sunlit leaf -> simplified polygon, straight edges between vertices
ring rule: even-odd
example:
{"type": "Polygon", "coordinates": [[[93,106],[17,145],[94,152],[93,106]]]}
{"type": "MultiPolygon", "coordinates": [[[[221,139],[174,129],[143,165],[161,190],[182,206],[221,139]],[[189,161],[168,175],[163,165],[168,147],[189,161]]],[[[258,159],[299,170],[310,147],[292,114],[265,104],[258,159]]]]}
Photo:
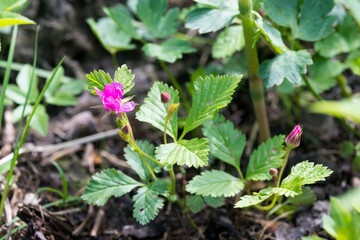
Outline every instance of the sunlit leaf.
{"type": "Polygon", "coordinates": [[[223,58],[231,56],[237,51],[239,51],[244,47],[245,43],[245,41],[243,33],[243,29],[242,25],[237,25],[239,26],[231,26],[224,29],[217,37],[212,50],[212,56],[215,58],[223,58]]]}
{"type": "Polygon", "coordinates": [[[20,24],[36,24],[35,22],[17,13],[12,12],[0,11],[0,28],[7,26],[15,25],[20,24]]]}
{"type": "Polygon", "coordinates": [[[118,68],[115,72],[114,79],[115,82],[121,82],[124,88],[124,95],[129,92],[133,88],[135,84],[133,81],[135,77],[135,76],[130,69],[129,70],[126,64],[123,64],[122,66],[118,68]]]}

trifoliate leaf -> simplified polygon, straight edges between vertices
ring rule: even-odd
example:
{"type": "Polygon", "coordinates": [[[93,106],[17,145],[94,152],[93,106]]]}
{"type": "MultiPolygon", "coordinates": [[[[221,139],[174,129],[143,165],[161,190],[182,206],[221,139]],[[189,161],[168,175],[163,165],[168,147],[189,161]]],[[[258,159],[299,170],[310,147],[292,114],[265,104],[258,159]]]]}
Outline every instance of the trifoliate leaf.
{"type": "Polygon", "coordinates": [[[35,22],[17,13],[13,12],[4,11],[0,11],[0,28],[7,26],[25,24],[36,24],[35,22]]]}
{"type": "Polygon", "coordinates": [[[88,89],[89,89],[93,90],[91,92],[92,94],[97,95],[96,90],[95,92],[94,87],[97,87],[99,90],[103,91],[104,87],[106,84],[110,84],[113,82],[109,74],[110,73],[106,73],[102,70],[100,70],[98,71],[95,70],[86,75],[86,82],[88,85],[88,89]]]}
{"type": "Polygon", "coordinates": [[[201,211],[203,207],[204,203],[202,197],[195,195],[191,195],[186,198],[186,203],[192,213],[196,213],[195,214],[201,211]]]}
{"type": "Polygon", "coordinates": [[[272,60],[266,60],[260,65],[259,70],[259,77],[265,79],[265,87],[269,88],[275,85],[279,85],[283,82],[285,78],[295,85],[299,85],[301,81],[301,74],[306,74],[306,65],[312,64],[311,56],[310,53],[305,50],[298,51],[287,51],[280,55],[275,56],[272,60]]]}
{"type": "Polygon", "coordinates": [[[163,203],[163,199],[159,197],[157,193],[149,188],[147,187],[141,187],[140,189],[139,187],[137,194],[133,196],[134,207],[133,212],[133,216],[140,224],[144,225],[148,223],[155,218],[158,213],[159,213],[159,209],[163,208],[164,204],[163,203]]]}
{"type": "Polygon", "coordinates": [[[135,48],[135,44],[130,44],[131,40],[131,37],[121,30],[117,24],[109,17],[99,18],[98,22],[91,18],[87,19],[87,22],[95,35],[104,48],[111,54],[114,54],[119,51],[126,50],[130,50],[135,48]]]}
{"type": "Polygon", "coordinates": [[[256,205],[264,201],[273,195],[272,188],[268,188],[260,191],[260,192],[253,195],[246,195],[241,197],[240,199],[241,200],[237,202],[234,207],[237,208],[241,208],[248,207],[254,205],[256,205]]]}
{"type": "Polygon", "coordinates": [[[82,193],[82,198],[88,203],[99,205],[104,205],[111,196],[119,197],[129,192],[133,189],[137,187],[142,186],[142,184],[121,172],[114,169],[106,169],[101,172],[93,175],[83,194],[82,193]]]}
{"type": "Polygon", "coordinates": [[[206,0],[197,0],[197,2],[208,5],[210,7],[202,8],[198,8],[188,13],[185,19],[186,21],[185,27],[192,29],[199,29],[200,34],[216,31],[230,24],[235,17],[239,14],[238,7],[238,2],[235,0],[212,1],[206,0]]]}
{"type": "Polygon", "coordinates": [[[110,8],[106,7],[103,7],[103,11],[111,18],[117,23],[121,30],[125,32],[128,35],[135,39],[140,39],[139,35],[138,35],[136,27],[133,24],[134,20],[131,15],[131,14],[127,8],[121,4],[118,4],[110,8]]]}
{"type": "Polygon", "coordinates": [[[281,37],[281,35],[279,31],[271,25],[265,21],[263,23],[262,19],[258,18],[255,22],[259,30],[266,40],[267,41],[271,44],[275,51],[281,54],[285,51],[287,51],[288,50],[283,41],[281,37]]]}
{"type": "Polygon", "coordinates": [[[240,130],[235,129],[234,124],[228,120],[225,123],[225,119],[223,116],[218,118],[215,120],[209,120],[205,121],[204,126],[202,130],[203,133],[209,141],[210,149],[211,154],[223,161],[234,166],[236,168],[240,169],[240,159],[246,144],[246,136],[239,131],[240,130]]]}
{"type": "Polygon", "coordinates": [[[345,68],[345,65],[339,61],[323,58],[319,56],[314,56],[316,57],[313,57],[314,64],[309,67],[309,71],[310,77],[309,81],[311,81],[312,85],[312,86],[316,92],[320,93],[329,89],[335,85],[336,81],[335,77],[340,74],[342,73],[345,68]]]}
{"type": "Polygon", "coordinates": [[[270,139],[263,143],[251,154],[249,162],[246,173],[246,179],[255,181],[264,180],[269,180],[273,178],[269,172],[270,168],[278,168],[281,166],[283,159],[285,153],[283,144],[285,139],[284,135],[279,135],[270,139]]]}
{"type": "Polygon", "coordinates": [[[135,76],[136,75],[132,74],[130,68],[129,70],[126,64],[123,64],[120,69],[120,66],[115,72],[114,78],[114,82],[121,82],[124,88],[124,95],[130,91],[133,87],[135,84],[133,81],[135,76]]]}
{"type": "Polygon", "coordinates": [[[360,113],[359,109],[360,103],[360,97],[353,97],[353,98],[337,101],[324,101],[318,102],[311,104],[309,108],[311,112],[331,115],[342,119],[345,118],[355,122],[355,123],[360,124],[360,113]]]}
{"type": "MultiPolygon", "coordinates": [[[[311,162],[306,161],[299,163],[291,169],[291,173],[281,182],[280,188],[290,190],[296,193],[296,195],[300,194],[302,191],[301,187],[306,184],[312,184],[318,181],[324,181],[326,177],[330,176],[333,171],[327,168],[322,166],[322,164],[318,164],[314,165],[315,164],[311,162]]],[[[294,197],[293,193],[290,192],[285,194],[280,194],[282,195],[294,197]]]]}
{"type": "MultiPolygon", "coordinates": [[[[155,82],[148,94],[147,98],[145,98],[144,103],[136,114],[136,118],[140,121],[146,122],[150,124],[160,130],[164,132],[165,120],[167,114],[166,105],[161,102],[161,92],[163,91],[169,93],[171,98],[169,104],[175,104],[179,102],[178,91],[171,87],[166,84],[159,82],[155,82]]],[[[173,115],[169,121],[167,125],[167,129],[166,133],[174,139],[177,139],[178,126],[177,123],[177,110],[173,115]]]]}
{"type": "Polygon", "coordinates": [[[165,14],[167,8],[168,2],[167,0],[140,0],[137,5],[137,14],[141,21],[145,23],[145,24],[150,30],[153,35],[157,38],[165,38],[171,35],[176,32],[178,28],[180,23],[177,19],[179,14],[179,8],[172,8],[165,14]]]}
{"type": "Polygon", "coordinates": [[[339,27],[339,31],[332,34],[325,39],[321,41],[315,43],[315,49],[320,55],[324,57],[329,58],[333,57],[341,53],[349,53],[353,51],[353,50],[357,50],[360,46],[360,35],[357,30],[357,26],[354,21],[350,15],[346,15],[343,22],[339,27]]]}
{"type": "Polygon", "coordinates": [[[222,197],[215,197],[207,196],[202,197],[204,198],[205,203],[211,207],[217,208],[223,206],[225,203],[225,198],[221,196],[222,197]]]}
{"type": "Polygon", "coordinates": [[[196,50],[195,49],[191,47],[191,43],[189,41],[177,39],[170,39],[166,40],[160,44],[156,44],[150,43],[145,44],[142,49],[148,57],[156,57],[164,61],[171,63],[175,62],[177,59],[181,59],[182,58],[182,54],[195,52],[196,50]]]}
{"type": "Polygon", "coordinates": [[[336,16],[327,16],[334,6],[334,0],[307,0],[303,1],[297,0],[266,0],[263,5],[263,8],[270,18],[280,25],[292,28],[292,37],[307,41],[317,41],[326,37],[334,31],[331,27],[336,19],[336,16]],[[301,10],[300,12],[300,4],[302,1],[301,10]]]}
{"type": "Polygon", "coordinates": [[[203,138],[199,139],[195,138],[190,140],[181,140],[175,143],[163,144],[157,147],[155,151],[156,155],[156,159],[157,159],[163,164],[170,164],[172,165],[177,164],[181,166],[186,164],[189,168],[193,166],[196,168],[206,166],[208,165],[208,157],[207,157],[209,149],[208,143],[207,139],[203,138]]]}
{"type": "Polygon", "coordinates": [[[232,56],[236,51],[240,51],[244,46],[245,45],[245,41],[243,32],[243,28],[242,24],[237,26],[231,26],[224,29],[217,37],[215,42],[213,46],[212,53],[213,58],[223,58],[232,56]]]}
{"type": "Polygon", "coordinates": [[[209,75],[204,78],[200,77],[195,81],[194,86],[194,92],[192,98],[192,105],[184,127],[183,135],[188,132],[199,126],[207,119],[212,119],[217,109],[227,106],[230,102],[232,98],[231,97],[237,85],[240,81],[242,76],[238,75],[234,76],[217,76],[209,75]]]}
{"type": "MultiPolygon", "coordinates": [[[[137,173],[141,180],[145,181],[149,181],[151,177],[151,174],[148,169],[146,165],[142,159],[134,149],[128,144],[126,148],[124,148],[124,156],[126,160],[128,163],[132,168],[137,173]]],[[[143,152],[152,157],[154,157],[154,151],[155,147],[147,141],[139,141],[136,141],[136,144],[143,152]]],[[[148,157],[143,156],[144,158],[150,166],[152,170],[158,166],[159,165],[147,158],[148,157]]]]}
{"type": "Polygon", "coordinates": [[[213,170],[211,171],[206,171],[201,173],[201,175],[196,176],[191,180],[189,182],[186,186],[186,191],[191,192],[189,193],[205,196],[219,197],[222,196],[227,197],[231,197],[240,192],[244,187],[244,182],[240,179],[233,176],[225,172],[217,170],[213,170]]]}

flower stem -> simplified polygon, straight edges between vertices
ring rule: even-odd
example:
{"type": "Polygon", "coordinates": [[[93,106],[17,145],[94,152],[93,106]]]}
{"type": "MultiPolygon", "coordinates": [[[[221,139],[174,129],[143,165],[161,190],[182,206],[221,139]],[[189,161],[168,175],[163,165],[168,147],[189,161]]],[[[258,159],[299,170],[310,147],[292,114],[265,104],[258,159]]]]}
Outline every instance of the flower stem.
{"type": "Polygon", "coordinates": [[[260,210],[264,210],[266,211],[272,208],[275,204],[278,198],[278,195],[275,195],[270,205],[266,206],[261,206],[255,205],[256,208],[260,210]]]}
{"type": "MultiPolygon", "coordinates": [[[[259,125],[259,137],[261,142],[263,142],[270,138],[270,131],[266,111],[264,92],[264,88],[262,80],[258,76],[259,63],[258,59],[257,50],[255,46],[253,48],[253,43],[255,34],[253,26],[253,19],[250,11],[246,13],[242,13],[239,17],[242,21],[243,28],[245,40],[245,49],[248,66],[249,80],[249,87],[250,93],[254,107],[256,118],[259,125]]],[[[251,7],[251,0],[243,0],[238,3],[241,4],[249,4],[251,7]]]]}
{"type": "Polygon", "coordinates": [[[167,128],[168,120],[165,120],[164,129],[164,144],[167,144],[166,133],[167,128]]]}
{"type": "MultiPolygon", "coordinates": [[[[143,161],[147,167],[154,180],[157,180],[157,178],[155,174],[148,163],[147,162],[146,160],[140,152],[140,151],[137,151],[138,154],[143,161]]],[[[137,149],[139,150],[139,148],[137,149]]]]}
{"type": "Polygon", "coordinates": [[[112,61],[115,69],[117,69],[119,66],[118,59],[117,61],[116,53],[111,53],[112,61]]]}
{"type": "Polygon", "coordinates": [[[172,194],[176,194],[176,183],[175,174],[173,168],[173,166],[171,166],[171,168],[169,172],[171,181],[171,186],[170,190],[172,194]]]}
{"type": "Polygon", "coordinates": [[[286,152],[284,157],[282,166],[279,174],[278,179],[276,186],[277,187],[281,186],[280,185],[280,183],[282,176],[283,173],[286,165],[287,164],[289,155],[292,149],[293,148],[286,147],[286,152]]]}
{"type": "Polygon", "coordinates": [[[175,78],[171,73],[166,65],[162,60],[158,59],[158,61],[161,66],[166,73],[170,80],[173,86],[178,90],[180,97],[183,102],[185,107],[187,110],[188,112],[190,109],[190,105],[185,96],[184,92],[178,82],[175,78]]]}

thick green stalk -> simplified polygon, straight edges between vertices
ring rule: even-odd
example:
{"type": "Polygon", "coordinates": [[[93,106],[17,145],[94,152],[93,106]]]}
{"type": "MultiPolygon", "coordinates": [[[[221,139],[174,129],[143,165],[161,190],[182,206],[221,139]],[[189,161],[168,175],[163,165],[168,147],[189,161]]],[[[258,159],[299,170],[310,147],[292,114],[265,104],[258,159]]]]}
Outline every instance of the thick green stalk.
{"type": "Polygon", "coordinates": [[[251,0],[240,0],[239,3],[241,14],[239,17],[242,21],[243,28],[245,40],[245,49],[248,66],[249,82],[249,87],[257,121],[259,125],[259,137],[261,142],[263,142],[270,138],[270,132],[266,110],[265,100],[264,93],[264,88],[262,80],[259,78],[258,74],[259,64],[256,46],[253,46],[254,39],[255,33],[253,26],[253,20],[251,12],[251,0]]]}

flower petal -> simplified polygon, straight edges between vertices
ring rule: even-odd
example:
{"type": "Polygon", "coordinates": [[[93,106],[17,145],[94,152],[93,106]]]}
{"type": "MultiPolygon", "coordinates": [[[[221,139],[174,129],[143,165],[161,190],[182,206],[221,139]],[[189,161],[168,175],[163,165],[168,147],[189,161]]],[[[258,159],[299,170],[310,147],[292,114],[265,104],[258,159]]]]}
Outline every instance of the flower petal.
{"type": "Polygon", "coordinates": [[[94,89],[100,98],[103,99],[104,96],[103,92],[102,92],[96,87],[94,87],[94,89]]]}
{"type": "Polygon", "coordinates": [[[103,104],[105,105],[106,111],[109,111],[110,108],[112,111],[118,111],[118,110],[120,107],[120,102],[113,98],[114,97],[108,96],[103,99],[103,104]]]}
{"type": "Polygon", "coordinates": [[[122,84],[118,82],[113,82],[112,85],[115,89],[118,96],[117,97],[121,99],[123,98],[123,94],[124,90],[123,84],[122,84]]]}
{"type": "Polygon", "coordinates": [[[106,84],[104,88],[104,91],[103,92],[105,96],[105,98],[110,97],[114,98],[115,99],[116,99],[118,95],[115,87],[111,84],[106,84]]]}
{"type": "Polygon", "coordinates": [[[120,113],[133,111],[135,107],[135,103],[132,101],[130,102],[128,102],[120,106],[120,109],[119,107],[118,112],[120,112],[120,113]]]}

